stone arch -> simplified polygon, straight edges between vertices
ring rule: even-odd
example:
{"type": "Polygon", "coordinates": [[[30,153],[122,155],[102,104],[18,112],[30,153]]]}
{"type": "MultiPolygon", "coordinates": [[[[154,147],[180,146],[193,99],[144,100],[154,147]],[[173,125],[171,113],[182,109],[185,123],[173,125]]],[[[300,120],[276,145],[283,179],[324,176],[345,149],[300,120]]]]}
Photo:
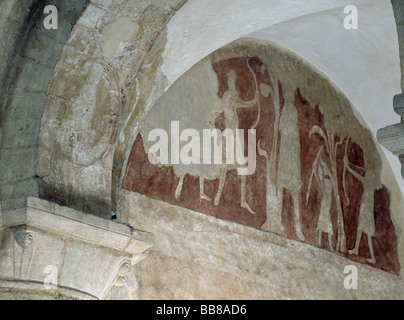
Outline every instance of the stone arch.
{"type": "Polygon", "coordinates": [[[89,5],[75,26],[65,46],[54,72],[54,76],[50,85],[43,120],[39,150],[38,175],[40,179],[40,197],[106,218],[111,218],[111,186],[114,179],[111,175],[115,150],[115,140],[123,135],[117,130],[121,122],[125,123],[130,114],[133,102],[130,90],[134,84],[133,75],[145,73],[145,58],[157,54],[150,50],[164,45],[164,26],[185,1],[129,1],[108,3],[95,1],[89,5]]]}
{"type": "Polygon", "coordinates": [[[5,211],[26,206],[27,196],[38,196],[38,187],[35,179],[36,171],[39,133],[49,84],[61,51],[72,28],[86,6],[88,0],[80,0],[75,2],[59,1],[2,1],[1,6],[2,13],[0,20],[3,32],[4,41],[1,47],[0,104],[0,195],[0,208],[5,211]],[[44,7],[49,4],[57,6],[59,19],[59,30],[45,30],[43,23],[45,16],[44,7]]]}

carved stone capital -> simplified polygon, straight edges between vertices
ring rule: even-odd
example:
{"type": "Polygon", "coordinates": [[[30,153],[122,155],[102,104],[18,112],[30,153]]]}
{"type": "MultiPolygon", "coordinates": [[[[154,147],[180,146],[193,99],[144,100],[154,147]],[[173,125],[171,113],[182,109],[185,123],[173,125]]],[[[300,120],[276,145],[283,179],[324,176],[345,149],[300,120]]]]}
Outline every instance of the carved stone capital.
{"type": "Polygon", "coordinates": [[[397,124],[391,125],[379,130],[377,134],[377,141],[381,144],[387,149],[393,153],[394,155],[399,156],[404,153],[404,124],[401,123],[397,124]]]}
{"type": "Polygon", "coordinates": [[[27,207],[19,210],[0,213],[4,225],[0,229],[0,299],[41,299],[45,298],[68,299],[137,299],[137,293],[136,280],[134,276],[135,265],[147,256],[148,250],[152,247],[153,235],[149,233],[136,230],[124,225],[92,216],[42,200],[34,198],[29,198],[27,207]]]}
{"type": "Polygon", "coordinates": [[[404,94],[399,94],[395,96],[393,100],[393,105],[395,112],[401,116],[402,117],[404,117],[404,94]]]}

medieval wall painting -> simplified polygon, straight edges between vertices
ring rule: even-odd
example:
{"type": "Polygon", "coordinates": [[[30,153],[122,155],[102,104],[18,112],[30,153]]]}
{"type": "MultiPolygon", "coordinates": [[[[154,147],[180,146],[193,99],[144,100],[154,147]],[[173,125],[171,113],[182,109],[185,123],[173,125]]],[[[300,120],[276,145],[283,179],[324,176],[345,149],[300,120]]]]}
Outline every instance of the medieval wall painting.
{"type": "Polygon", "coordinates": [[[215,217],[274,233],[321,248],[394,274],[400,273],[397,249],[397,238],[390,212],[390,191],[381,182],[381,160],[369,131],[361,126],[347,103],[343,106],[330,105],[330,97],[338,104],[346,99],[322,84],[325,80],[310,70],[305,74],[300,66],[294,66],[292,57],[283,63],[266,58],[248,55],[235,55],[233,50],[228,56],[222,54],[204,59],[174,84],[151,110],[141,129],[131,151],[123,184],[124,189],[215,217]],[[170,132],[172,121],[177,121],[183,130],[187,128],[201,129],[243,129],[244,137],[234,136],[244,142],[244,153],[247,157],[248,130],[255,129],[255,172],[249,175],[238,175],[238,164],[204,164],[194,165],[172,164],[168,165],[152,164],[148,153],[154,142],[147,141],[149,132],[158,127],[170,132]],[[314,105],[302,92],[302,81],[309,83],[304,90],[318,90],[315,96],[326,97],[324,104],[320,101],[314,105]],[[297,73],[304,80],[294,81],[293,73],[297,73]]]}

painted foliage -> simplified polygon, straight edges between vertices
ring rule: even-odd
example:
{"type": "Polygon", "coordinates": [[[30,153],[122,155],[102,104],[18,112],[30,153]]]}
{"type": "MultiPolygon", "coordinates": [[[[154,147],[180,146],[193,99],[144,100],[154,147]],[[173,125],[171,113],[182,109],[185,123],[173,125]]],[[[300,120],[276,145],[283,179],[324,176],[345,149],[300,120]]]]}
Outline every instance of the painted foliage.
{"type": "MultiPolygon", "coordinates": [[[[138,134],[129,157],[123,185],[124,189],[221,219],[238,223],[316,246],[397,275],[400,269],[397,251],[397,239],[390,212],[390,191],[381,182],[381,161],[373,141],[364,136],[366,131],[352,115],[352,111],[338,112],[322,103],[314,105],[303,95],[299,82],[283,78],[289,74],[281,69],[271,70],[271,64],[258,56],[230,56],[217,55],[204,60],[174,84],[153,108],[138,134]],[[241,176],[237,172],[238,164],[206,165],[163,165],[150,163],[148,152],[152,144],[148,140],[148,133],[155,128],[167,128],[170,121],[180,121],[182,128],[211,129],[244,129],[244,152],[248,149],[248,130],[256,129],[256,166],[254,174],[241,176]]],[[[290,73],[291,65],[285,64],[290,73]]]]}

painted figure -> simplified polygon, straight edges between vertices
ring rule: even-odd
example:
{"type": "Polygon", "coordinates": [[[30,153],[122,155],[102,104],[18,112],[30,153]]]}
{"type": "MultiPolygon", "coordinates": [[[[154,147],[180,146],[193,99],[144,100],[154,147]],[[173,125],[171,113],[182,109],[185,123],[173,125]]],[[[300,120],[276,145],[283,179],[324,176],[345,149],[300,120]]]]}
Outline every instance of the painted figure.
{"type": "Polygon", "coordinates": [[[314,172],[314,175],[319,186],[322,192],[322,197],[319,217],[316,230],[318,234],[318,246],[321,247],[322,233],[326,233],[328,236],[329,246],[330,250],[333,250],[332,242],[333,230],[332,222],[330,213],[332,202],[333,184],[331,180],[331,173],[322,158],[317,167],[314,172]]]}
{"type": "MultiPolygon", "coordinates": [[[[364,188],[364,192],[362,196],[359,217],[359,221],[357,231],[356,241],[354,249],[348,251],[350,254],[357,255],[359,254],[359,248],[361,239],[363,233],[367,234],[369,250],[372,257],[366,260],[373,265],[376,262],[372,239],[375,235],[374,205],[374,188],[369,178],[368,179],[369,175],[365,173],[365,177],[361,175],[352,168],[354,165],[349,162],[347,155],[345,155],[344,160],[344,165],[347,170],[358,180],[363,184],[364,188]]],[[[365,168],[354,166],[360,170],[365,171],[365,168]]]]}
{"type": "MultiPolygon", "coordinates": [[[[236,80],[237,76],[235,70],[231,70],[228,74],[228,90],[223,94],[221,107],[224,112],[225,118],[226,128],[233,130],[234,134],[238,128],[239,130],[239,121],[237,111],[238,108],[247,108],[255,106],[258,102],[260,94],[258,87],[252,101],[246,101],[240,99],[236,86],[236,80]]],[[[218,191],[214,200],[214,205],[217,206],[219,205],[223,189],[225,184],[227,172],[235,167],[235,165],[227,165],[221,169],[218,191]]],[[[241,207],[247,209],[251,214],[255,214],[246,200],[246,175],[240,176],[241,184],[241,207]]],[[[236,136],[236,140],[241,138],[236,136]]]]}

